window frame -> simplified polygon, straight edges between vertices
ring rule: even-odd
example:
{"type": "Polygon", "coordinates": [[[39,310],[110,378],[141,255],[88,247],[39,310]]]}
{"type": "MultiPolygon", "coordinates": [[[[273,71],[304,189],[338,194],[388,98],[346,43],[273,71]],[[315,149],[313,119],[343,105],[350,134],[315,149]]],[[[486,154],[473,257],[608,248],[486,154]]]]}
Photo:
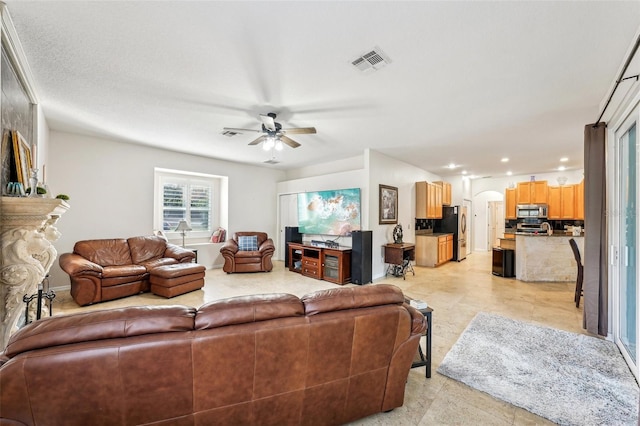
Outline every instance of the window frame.
{"type": "MultiPolygon", "coordinates": [[[[186,233],[185,240],[192,240],[196,239],[209,238],[216,229],[222,225],[223,216],[221,210],[221,206],[222,188],[224,177],[214,175],[192,172],[159,168],[154,168],[154,213],[153,222],[154,230],[161,230],[168,239],[182,239],[182,232],[171,230],[163,231],[164,209],[164,182],[174,182],[180,184],[186,183],[188,188],[193,184],[209,186],[210,190],[210,210],[209,225],[210,229],[201,231],[193,230],[186,233]]],[[[189,212],[189,206],[186,206],[187,212],[189,212]]],[[[191,217],[188,213],[187,217],[191,217]]]]}

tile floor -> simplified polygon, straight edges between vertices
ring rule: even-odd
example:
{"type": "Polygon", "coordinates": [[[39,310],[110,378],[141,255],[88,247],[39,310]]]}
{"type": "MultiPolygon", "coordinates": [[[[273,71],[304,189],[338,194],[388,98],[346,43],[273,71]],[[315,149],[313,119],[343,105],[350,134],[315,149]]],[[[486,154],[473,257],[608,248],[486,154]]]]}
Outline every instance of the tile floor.
{"type": "MultiPolygon", "coordinates": [[[[494,276],[490,273],[491,261],[490,253],[474,253],[460,263],[450,262],[437,268],[414,267],[416,276],[408,274],[406,280],[390,276],[375,281],[397,285],[409,296],[427,301],[433,309],[433,335],[432,378],[425,379],[425,367],[413,368],[409,375],[404,406],[389,412],[372,416],[353,423],[359,425],[543,425],[552,423],[527,411],[505,403],[437,373],[437,367],[473,317],[482,311],[578,333],[586,333],[582,328],[582,306],[576,309],[573,299],[574,283],[528,283],[494,276]]],[[[149,293],[85,307],[77,306],[66,291],[58,291],[53,315],[144,304],[182,304],[197,307],[210,301],[233,296],[260,293],[284,292],[300,296],[316,290],[335,287],[330,283],[308,278],[285,270],[283,262],[277,261],[271,273],[226,275],[221,269],[207,270],[204,289],[167,300],[149,293]]]]}

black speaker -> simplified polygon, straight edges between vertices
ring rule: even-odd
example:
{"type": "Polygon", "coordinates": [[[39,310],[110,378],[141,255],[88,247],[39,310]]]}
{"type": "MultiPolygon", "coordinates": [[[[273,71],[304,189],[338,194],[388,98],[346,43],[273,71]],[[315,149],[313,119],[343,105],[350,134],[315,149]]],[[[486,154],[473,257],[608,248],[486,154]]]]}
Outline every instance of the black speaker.
{"type": "Polygon", "coordinates": [[[370,283],[372,282],[372,231],[352,231],[352,248],[351,271],[351,283],[360,285],[370,283]]]}
{"type": "Polygon", "coordinates": [[[289,256],[288,243],[291,242],[302,243],[302,235],[299,231],[299,227],[285,227],[285,268],[289,268],[289,256]]]}

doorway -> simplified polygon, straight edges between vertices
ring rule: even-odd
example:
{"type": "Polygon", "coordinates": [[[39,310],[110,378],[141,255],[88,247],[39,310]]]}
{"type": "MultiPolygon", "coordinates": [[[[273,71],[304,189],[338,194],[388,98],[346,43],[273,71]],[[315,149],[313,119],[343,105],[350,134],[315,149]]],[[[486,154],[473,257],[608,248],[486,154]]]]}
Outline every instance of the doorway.
{"type": "Polygon", "coordinates": [[[638,289],[638,262],[639,258],[637,249],[639,228],[637,212],[638,206],[638,146],[637,127],[639,112],[637,108],[615,133],[615,180],[613,197],[617,214],[613,216],[613,229],[612,248],[617,252],[617,260],[612,267],[613,305],[614,338],[634,374],[638,377],[638,328],[639,320],[637,308],[640,299],[638,289]]]}
{"type": "Polygon", "coordinates": [[[487,241],[488,245],[487,250],[492,250],[492,248],[500,245],[499,239],[504,237],[504,205],[503,201],[488,201],[488,235],[487,241]]]}

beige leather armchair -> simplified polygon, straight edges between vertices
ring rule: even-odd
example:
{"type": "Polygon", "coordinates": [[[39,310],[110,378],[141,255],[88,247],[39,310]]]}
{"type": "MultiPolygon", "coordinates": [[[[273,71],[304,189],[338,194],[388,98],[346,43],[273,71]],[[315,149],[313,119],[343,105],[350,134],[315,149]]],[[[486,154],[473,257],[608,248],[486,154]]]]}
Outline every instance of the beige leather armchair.
{"type": "Polygon", "coordinates": [[[224,258],[225,262],[223,269],[226,273],[245,272],[268,272],[272,270],[273,266],[271,259],[275,250],[275,247],[271,238],[264,232],[237,232],[221,247],[220,251],[224,258]]]}

